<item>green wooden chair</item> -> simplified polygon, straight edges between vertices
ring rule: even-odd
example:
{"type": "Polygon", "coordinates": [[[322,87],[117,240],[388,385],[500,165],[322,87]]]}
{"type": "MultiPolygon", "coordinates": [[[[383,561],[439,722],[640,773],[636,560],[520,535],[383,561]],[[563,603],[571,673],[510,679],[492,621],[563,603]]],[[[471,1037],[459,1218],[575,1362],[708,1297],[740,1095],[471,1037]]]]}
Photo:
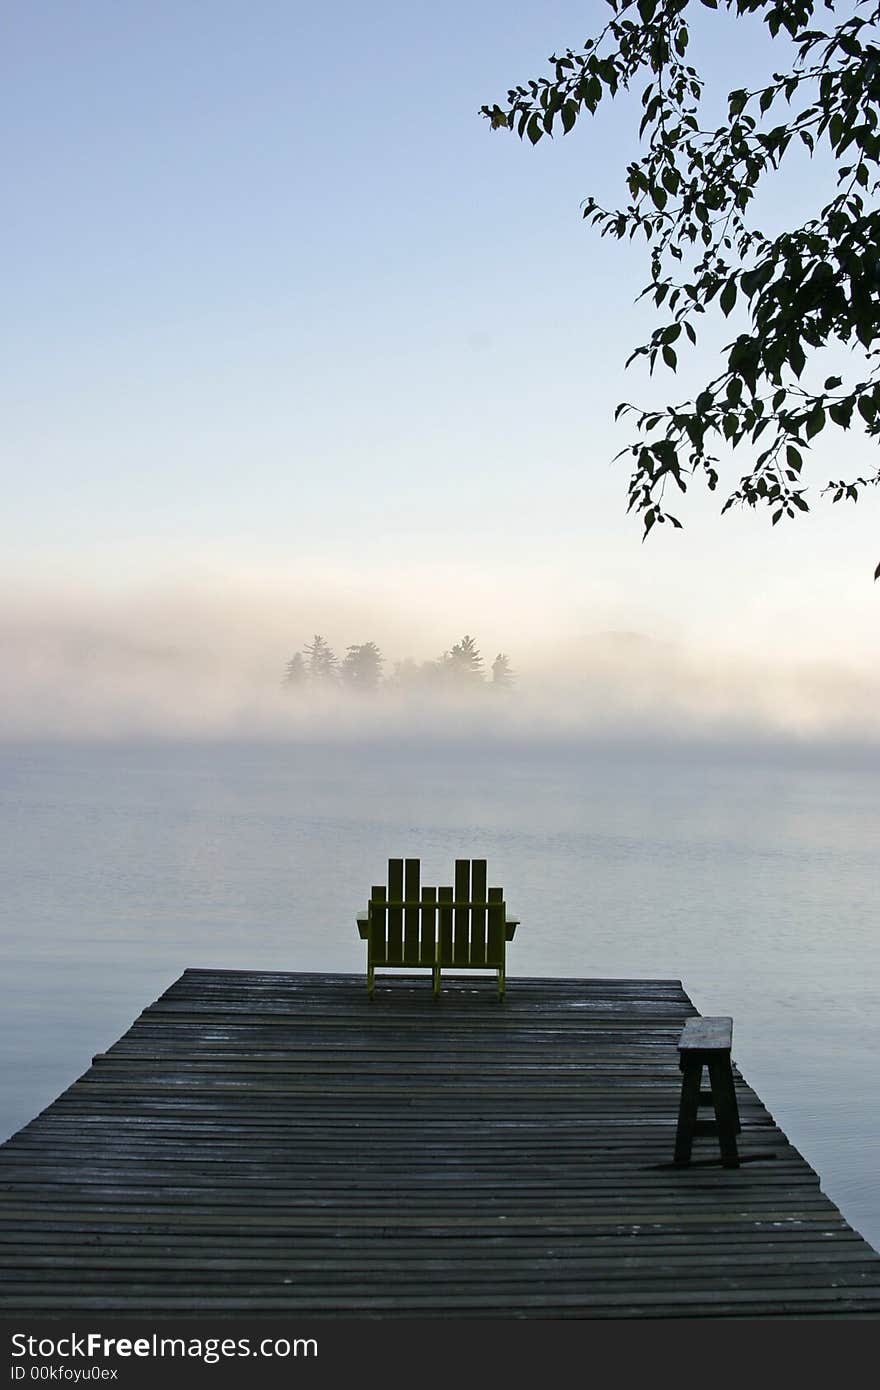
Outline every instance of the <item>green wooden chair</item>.
{"type": "Polygon", "coordinates": [[[454,887],[420,887],[420,861],[416,859],[389,859],[388,864],[388,885],[373,885],[367,911],[356,918],[360,937],[367,942],[367,989],[371,997],[375,989],[374,967],[431,968],[434,997],[440,994],[442,968],[490,969],[497,972],[499,1000],[505,993],[505,944],[513,938],[519,919],[508,917],[501,887],[487,887],[486,860],[455,860],[454,887]]]}

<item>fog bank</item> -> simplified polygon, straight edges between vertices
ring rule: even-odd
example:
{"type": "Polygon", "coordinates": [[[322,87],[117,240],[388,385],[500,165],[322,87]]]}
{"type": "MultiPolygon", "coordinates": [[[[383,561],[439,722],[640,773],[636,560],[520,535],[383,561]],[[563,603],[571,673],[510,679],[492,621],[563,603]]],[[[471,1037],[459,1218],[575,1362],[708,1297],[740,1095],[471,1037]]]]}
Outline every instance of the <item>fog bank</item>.
{"type": "MultiPolygon", "coordinates": [[[[506,625],[496,617],[485,637],[469,614],[461,614],[481,647],[486,674],[498,649],[508,652],[517,679],[509,691],[478,681],[462,686],[391,678],[398,663],[431,665],[440,624],[387,607],[323,613],[318,618],[340,656],[348,644],[377,640],[385,659],[383,684],[376,691],[352,692],[315,685],[286,690],[281,683],[287,661],[313,636],[315,602],[263,604],[229,594],[186,599],[167,593],[111,603],[70,596],[6,604],[0,615],[0,651],[4,674],[0,699],[0,737],[8,740],[153,737],[182,738],[308,738],[478,735],[482,737],[672,737],[676,739],[778,737],[812,741],[880,742],[880,679],[868,666],[819,660],[761,659],[719,642],[712,650],[653,637],[650,633],[591,630],[588,622],[570,634],[527,632],[512,613],[506,625]]],[[[448,631],[448,646],[459,640],[462,632],[448,631]]]]}

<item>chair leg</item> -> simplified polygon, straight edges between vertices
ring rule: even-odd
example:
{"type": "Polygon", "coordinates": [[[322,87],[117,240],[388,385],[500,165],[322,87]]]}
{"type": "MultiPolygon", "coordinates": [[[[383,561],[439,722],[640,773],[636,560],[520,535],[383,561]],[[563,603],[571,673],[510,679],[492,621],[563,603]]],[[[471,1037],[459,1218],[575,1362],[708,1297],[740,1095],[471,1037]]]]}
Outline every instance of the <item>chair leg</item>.
{"type": "Polygon", "coordinates": [[[501,1001],[504,997],[506,984],[504,967],[498,967],[498,997],[501,1001]]]}
{"type": "Polygon", "coordinates": [[[433,966],[433,994],[434,998],[439,997],[441,990],[441,968],[438,966],[433,966]]]}
{"type": "Polygon", "coordinates": [[[374,991],[374,967],[372,963],[369,963],[367,969],[367,984],[368,996],[372,998],[374,991]]]}

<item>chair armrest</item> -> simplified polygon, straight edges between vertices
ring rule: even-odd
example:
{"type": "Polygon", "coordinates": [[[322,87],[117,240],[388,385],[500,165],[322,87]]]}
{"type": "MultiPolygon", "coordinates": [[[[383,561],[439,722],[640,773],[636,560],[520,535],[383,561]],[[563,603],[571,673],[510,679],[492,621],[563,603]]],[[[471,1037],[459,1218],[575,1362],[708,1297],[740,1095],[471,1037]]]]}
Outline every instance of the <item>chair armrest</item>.
{"type": "Polygon", "coordinates": [[[512,940],[514,936],[516,928],[519,924],[520,919],[506,917],[505,924],[505,939],[508,941],[512,940]]]}
{"type": "Polygon", "coordinates": [[[365,912],[357,915],[357,924],[360,938],[366,940],[369,934],[369,912],[365,912]]]}

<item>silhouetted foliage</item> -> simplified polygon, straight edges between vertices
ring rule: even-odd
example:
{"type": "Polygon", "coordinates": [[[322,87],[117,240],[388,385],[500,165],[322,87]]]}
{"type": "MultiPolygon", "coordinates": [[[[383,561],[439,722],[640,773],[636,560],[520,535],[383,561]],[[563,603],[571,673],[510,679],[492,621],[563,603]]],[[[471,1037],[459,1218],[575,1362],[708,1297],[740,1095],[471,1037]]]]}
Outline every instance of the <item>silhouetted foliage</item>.
{"type": "Polygon", "coordinates": [[[323,637],[316,633],[311,644],[306,645],[307,668],[309,680],[317,684],[324,684],[335,683],[338,678],[338,664],[336,656],[323,637]]]}
{"type": "MultiPolygon", "coordinates": [[[[744,22],[760,20],[783,49],[780,69],[755,89],[736,84],[727,97],[727,117],[707,130],[699,120],[704,81],[687,59],[689,27],[699,4],[714,11],[719,0],[606,0],[613,14],[599,34],[578,50],[550,56],[553,74],[509,90],[505,104],[482,107],[493,128],[510,128],[535,143],[558,128],[565,132],[644,75],[639,133],[645,152],[625,169],[630,202],[612,210],[588,197],[583,215],[606,235],[619,239],[644,234],[650,250],[650,279],[640,296],[652,299],[661,322],[631,356],[675,371],[682,346],[696,346],[699,316],[716,307],[725,318],[738,308],[745,325],[725,347],[720,369],[693,398],[655,410],[622,403],[615,414],[633,416],[637,437],[620,453],[631,456],[629,508],[642,515],[645,536],[656,523],[682,524],[666,508],[664,494],[670,481],[683,493],[693,475],[702,475],[712,491],[719,482],[719,444],[750,452],[748,468],[723,504],[769,505],[773,522],[809,509],[801,476],[811,441],[828,426],[880,436],[880,372],[875,345],[880,317],[880,212],[878,208],[880,53],[876,37],[880,7],[861,0],[766,0],[720,0],[720,6],[744,22]],[[752,203],[764,180],[779,172],[788,153],[799,146],[829,154],[838,180],[835,195],[804,222],[771,236],[754,224],[752,203]],[[849,382],[820,370],[820,349],[843,345],[854,353],[849,382]],[[810,385],[802,378],[808,362],[819,371],[810,385]]],[[[828,480],[822,490],[856,502],[862,488],[880,482],[880,468],[865,474],[828,480]]]]}
{"type": "Polygon", "coordinates": [[[450,653],[444,653],[442,661],[444,671],[454,682],[474,682],[483,679],[482,659],[473,637],[466,633],[459,643],[455,644],[450,653]]]}
{"type": "Polygon", "coordinates": [[[285,688],[298,688],[303,686],[307,680],[308,675],[303,657],[300,652],[296,652],[286,666],[284,678],[282,683],[285,688]]]}
{"type": "Polygon", "coordinates": [[[311,643],[306,645],[303,654],[298,652],[288,662],[282,684],[286,689],[334,685],[353,691],[375,691],[381,687],[390,690],[440,694],[444,691],[483,688],[511,688],[515,681],[507,655],[499,653],[492,666],[492,680],[487,684],[484,678],[482,658],[474,637],[467,634],[449,650],[436,659],[420,662],[408,658],[395,662],[390,674],[383,680],[382,674],[385,660],[377,644],[371,641],[349,646],[341,666],[325,638],[316,634],[311,643]]]}
{"type": "Polygon", "coordinates": [[[511,668],[509,659],[505,653],[498,653],[492,664],[492,687],[500,689],[511,689],[515,682],[515,676],[511,668]]]}
{"type": "Polygon", "coordinates": [[[375,690],[380,682],[384,659],[377,645],[373,641],[362,644],[349,646],[341,668],[342,681],[349,688],[361,691],[375,690]]]}

